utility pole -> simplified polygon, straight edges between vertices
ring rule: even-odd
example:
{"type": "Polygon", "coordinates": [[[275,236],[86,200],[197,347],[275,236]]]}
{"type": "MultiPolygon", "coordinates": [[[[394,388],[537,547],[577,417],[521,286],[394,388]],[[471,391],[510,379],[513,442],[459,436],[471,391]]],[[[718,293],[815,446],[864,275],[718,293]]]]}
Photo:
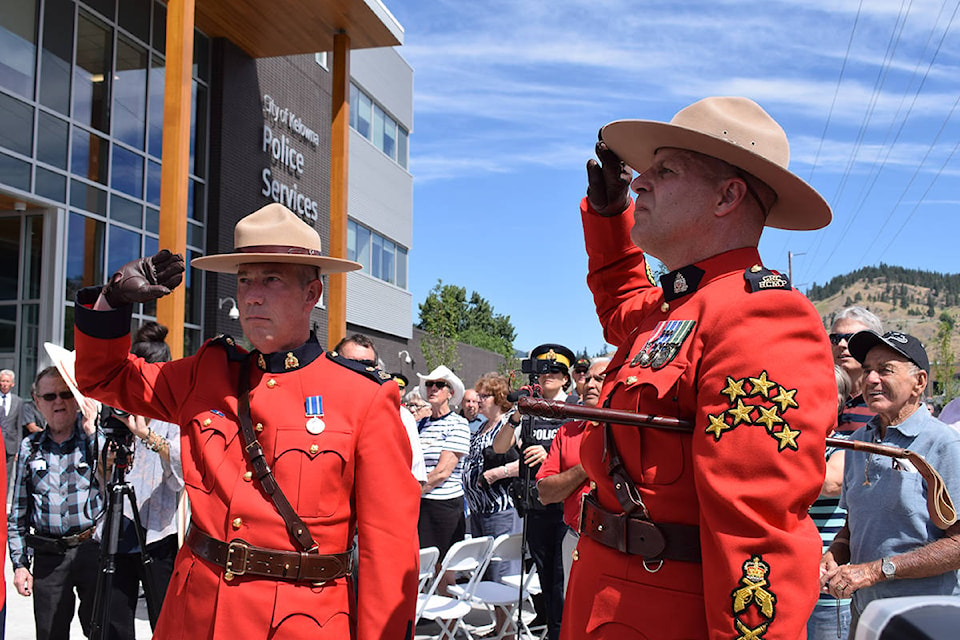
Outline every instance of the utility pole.
{"type": "Polygon", "coordinates": [[[794,282],[793,273],[792,262],[793,256],[800,256],[805,255],[805,252],[795,253],[788,251],[788,277],[792,287],[794,282]]]}

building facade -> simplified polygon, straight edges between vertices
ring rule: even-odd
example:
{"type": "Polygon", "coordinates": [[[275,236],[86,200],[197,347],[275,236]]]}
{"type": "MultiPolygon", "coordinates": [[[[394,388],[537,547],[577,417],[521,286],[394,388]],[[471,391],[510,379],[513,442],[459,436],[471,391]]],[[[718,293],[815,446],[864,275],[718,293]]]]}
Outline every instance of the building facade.
{"type": "MultiPolygon", "coordinates": [[[[42,343],[48,341],[73,347],[73,297],[79,287],[100,284],[121,264],[160,248],[160,210],[167,4],[158,0],[16,0],[0,9],[0,367],[18,371],[18,392],[26,396],[33,374],[44,362],[42,343]]],[[[188,199],[186,209],[186,257],[231,251],[236,220],[273,200],[281,202],[319,230],[326,254],[330,245],[332,73],[325,53],[255,57],[232,38],[207,34],[200,18],[230,6],[216,0],[198,0],[193,58],[188,199]]],[[[412,177],[407,169],[412,113],[412,71],[392,47],[350,51],[354,73],[350,141],[348,240],[365,270],[349,276],[347,286],[348,330],[369,332],[403,346],[411,336],[411,307],[405,261],[412,244],[412,177]]],[[[184,353],[192,353],[203,340],[219,333],[241,334],[239,324],[231,315],[236,303],[234,277],[188,270],[185,276],[184,353]]],[[[348,0],[358,15],[402,34],[402,30],[379,0],[348,0]]],[[[328,318],[323,299],[313,315],[314,330],[325,344],[328,318]]],[[[136,305],[133,324],[156,318],[156,303],[136,305]]],[[[330,43],[334,28],[313,41],[330,43]]]]}

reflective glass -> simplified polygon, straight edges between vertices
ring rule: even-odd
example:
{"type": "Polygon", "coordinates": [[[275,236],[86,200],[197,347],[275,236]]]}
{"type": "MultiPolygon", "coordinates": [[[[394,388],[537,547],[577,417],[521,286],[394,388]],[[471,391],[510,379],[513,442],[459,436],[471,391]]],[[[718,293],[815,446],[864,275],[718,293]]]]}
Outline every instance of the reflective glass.
{"type": "Polygon", "coordinates": [[[200,32],[195,30],[193,58],[193,76],[204,81],[209,81],[209,39],[200,32]]]}
{"type": "Polygon", "coordinates": [[[147,160],[147,189],[146,198],[147,202],[159,207],[161,194],[161,165],[155,161],[147,160]]]}
{"type": "Polygon", "coordinates": [[[43,40],[41,54],[41,67],[39,87],[39,101],[46,106],[65,115],[69,115],[70,101],[71,67],[74,31],[74,3],[70,0],[44,0],[44,11],[43,40]]]}
{"type": "Polygon", "coordinates": [[[384,114],[384,123],[382,149],[386,155],[395,160],[397,159],[396,152],[396,122],[388,115],[384,114]]]}
{"type": "Polygon", "coordinates": [[[62,334],[63,336],[64,348],[70,350],[74,350],[74,307],[71,305],[66,305],[64,311],[64,329],[62,334]]]}
{"type": "Polygon", "coordinates": [[[370,230],[357,224],[357,241],[356,245],[357,249],[357,256],[355,260],[363,265],[362,271],[366,273],[370,273],[370,230]]]}
{"type": "Polygon", "coordinates": [[[395,253],[395,245],[391,240],[384,239],[383,244],[382,271],[382,279],[387,282],[394,283],[395,269],[394,271],[395,253]]]}
{"type": "Polygon", "coordinates": [[[0,300],[18,300],[18,285],[20,278],[19,264],[20,252],[21,217],[10,217],[8,218],[0,218],[0,300]]]}
{"type": "Polygon", "coordinates": [[[72,301],[77,290],[85,286],[99,285],[103,283],[103,268],[105,223],[73,212],[69,217],[66,259],[67,266],[66,277],[66,299],[72,301]]]}
{"type": "Polygon", "coordinates": [[[42,350],[39,343],[39,303],[21,305],[19,325],[20,331],[20,343],[19,347],[21,375],[26,374],[26,380],[32,379],[36,372],[37,366],[37,358],[42,350]]]}
{"type": "Polygon", "coordinates": [[[384,279],[382,273],[383,238],[376,234],[372,234],[371,249],[372,256],[371,265],[371,271],[374,276],[381,279],[384,279]]]}
{"type": "Polygon", "coordinates": [[[150,35],[150,24],[151,0],[121,0],[118,4],[118,21],[119,25],[144,42],[148,43],[150,35]]]}
{"type": "Polygon", "coordinates": [[[397,246],[396,263],[396,282],[397,286],[406,289],[407,287],[407,251],[404,247],[397,246]]]}
{"type": "Polygon", "coordinates": [[[155,56],[152,60],[149,78],[149,97],[148,114],[149,118],[148,129],[148,152],[158,158],[162,157],[162,141],[165,70],[163,59],[155,56]]]}
{"type": "Polygon", "coordinates": [[[112,188],[137,198],[141,198],[143,193],[144,161],[143,157],[118,145],[113,145],[112,170],[110,184],[112,188]]]}
{"type": "Polygon", "coordinates": [[[397,161],[403,168],[407,168],[408,164],[408,134],[402,127],[398,127],[397,146],[397,161]]]}
{"type": "Polygon", "coordinates": [[[24,272],[23,279],[26,289],[23,293],[23,299],[39,299],[40,294],[43,235],[43,215],[28,215],[26,219],[26,236],[24,256],[23,260],[24,272]]]}
{"type": "Polygon", "coordinates": [[[206,134],[207,90],[194,81],[192,90],[191,129],[191,141],[189,167],[190,173],[201,177],[205,177],[206,161],[206,134]]]}
{"type": "Polygon", "coordinates": [[[166,6],[158,1],[154,3],[153,26],[153,36],[152,47],[161,53],[165,53],[166,23],[166,6]]]}
{"type": "Polygon", "coordinates": [[[151,207],[147,207],[146,210],[145,229],[150,232],[155,233],[159,233],[159,211],[151,207]]]}
{"type": "Polygon", "coordinates": [[[146,50],[123,37],[119,37],[117,45],[116,70],[113,82],[113,97],[114,101],[113,120],[114,137],[138,149],[143,149],[146,126],[147,92],[147,68],[148,56],[146,50]]]}
{"type": "Polygon", "coordinates": [[[71,173],[103,184],[107,184],[109,160],[108,154],[109,146],[107,139],[78,127],[74,127],[72,139],[71,160],[71,173]]]}
{"type": "Polygon", "coordinates": [[[385,114],[378,105],[373,105],[373,125],[372,140],[375,146],[382,151],[385,151],[384,146],[384,120],[385,114]]]}
{"type": "Polygon", "coordinates": [[[110,199],[110,219],[127,224],[131,226],[140,227],[142,222],[142,205],[117,195],[112,195],[110,199]]]}
{"type": "Polygon", "coordinates": [[[70,187],[70,205],[74,207],[104,216],[107,216],[107,194],[105,190],[77,180],[71,180],[70,187]]]}
{"type": "Polygon", "coordinates": [[[195,284],[194,279],[195,271],[190,265],[190,261],[201,254],[189,250],[185,253],[187,267],[184,273],[184,281],[183,281],[185,300],[185,311],[184,322],[194,324],[200,324],[201,319],[202,295],[201,287],[199,286],[199,279],[195,284]],[[198,285],[194,288],[194,284],[198,285]]]}
{"type": "Polygon", "coordinates": [[[16,352],[16,327],[17,321],[16,317],[17,305],[12,304],[8,305],[0,305],[0,351],[7,352],[16,352]]]}
{"type": "MultiPolygon", "coordinates": [[[[205,208],[205,185],[191,178],[190,184],[190,188],[188,192],[188,217],[192,220],[202,222],[204,218],[205,208]]],[[[202,244],[197,246],[203,246],[202,244]]]]}
{"type": "Polygon", "coordinates": [[[67,180],[66,176],[46,169],[39,166],[36,169],[34,192],[38,195],[62,203],[66,202],[66,192],[67,180]]]}
{"type": "Polygon", "coordinates": [[[371,135],[370,126],[372,103],[369,97],[360,91],[358,102],[357,115],[357,124],[356,129],[361,135],[369,139],[371,135]]]}
{"type": "Polygon", "coordinates": [[[106,272],[111,274],[128,262],[141,257],[140,235],[136,232],[115,226],[110,224],[108,243],[108,260],[106,272]]]}
{"type": "Polygon", "coordinates": [[[356,130],[358,127],[358,119],[359,97],[360,91],[355,85],[351,83],[350,88],[349,107],[350,105],[350,126],[356,130]]]}
{"type": "MultiPolygon", "coordinates": [[[[96,11],[100,13],[105,17],[112,20],[115,16],[115,4],[116,0],[84,0],[85,4],[86,4],[96,11]]],[[[127,0],[120,0],[123,2],[127,0]]]]}
{"type": "Polygon", "coordinates": [[[67,122],[40,110],[38,117],[36,159],[61,169],[67,170],[68,134],[69,129],[67,122]]]}
{"type": "Polygon", "coordinates": [[[76,66],[74,67],[73,114],[76,120],[105,132],[109,132],[109,102],[111,75],[112,49],[112,36],[111,29],[99,21],[81,12],[78,20],[76,54],[76,66]]]}
{"type": "Polygon", "coordinates": [[[187,244],[200,248],[204,247],[204,228],[200,225],[188,221],[187,228],[187,244]]]}
{"type": "Polygon", "coordinates": [[[357,249],[356,245],[357,239],[357,226],[355,222],[351,220],[348,220],[347,237],[347,241],[346,245],[347,251],[347,260],[356,261],[357,249]]]}
{"type": "Polygon", "coordinates": [[[33,155],[32,145],[33,141],[33,107],[19,100],[0,93],[0,146],[29,157],[33,155]]]}
{"type": "Polygon", "coordinates": [[[0,86],[28,98],[33,98],[36,48],[37,0],[6,0],[0,13],[0,86]]]}
{"type": "Polygon", "coordinates": [[[26,162],[3,153],[0,153],[0,184],[26,191],[30,191],[30,165],[26,162]]]}

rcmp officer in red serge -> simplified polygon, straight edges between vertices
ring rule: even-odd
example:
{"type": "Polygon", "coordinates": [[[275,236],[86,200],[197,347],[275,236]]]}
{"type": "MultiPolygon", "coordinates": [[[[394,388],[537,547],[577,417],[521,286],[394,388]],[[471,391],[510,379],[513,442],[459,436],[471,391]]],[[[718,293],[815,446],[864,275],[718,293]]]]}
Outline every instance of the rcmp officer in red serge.
{"type": "Polygon", "coordinates": [[[692,433],[596,423],[587,428],[581,447],[581,461],[596,489],[585,504],[563,622],[562,638],[683,638],[794,639],[804,637],[806,621],[817,597],[820,540],[806,510],[818,495],[824,475],[824,437],[833,423],[835,387],[829,342],[818,314],[804,296],[791,288],[785,277],[761,266],[757,246],[764,226],[798,230],[822,228],[832,219],[829,207],[811,187],[787,170],[789,147],[784,130],[755,102],[742,98],[707,98],[680,111],[670,123],[630,120],[610,123],[601,130],[597,161],[588,162],[588,190],[581,209],[589,266],[588,280],[607,341],[619,348],[606,373],[601,405],[641,413],[676,417],[693,423],[692,433]],[[656,286],[650,279],[644,252],[657,257],[670,270],[656,286]],[[636,192],[636,205],[630,202],[628,185],[636,192]],[[632,167],[642,172],[631,184],[632,167]]]}
{"type": "Polygon", "coordinates": [[[192,520],[184,547],[180,551],[154,638],[411,638],[417,587],[419,485],[409,473],[412,452],[399,416],[397,387],[388,374],[324,351],[309,329],[309,315],[323,291],[319,275],[355,270],[360,264],[321,256],[319,234],[280,204],[271,204],[242,219],[235,227],[235,253],[197,258],[191,264],[200,269],[237,274],[241,327],[255,350],[248,354],[226,336],[206,342],[195,355],[168,363],[149,364],[128,354],[131,303],[162,297],[181,281],[182,258],[165,252],[126,264],[105,287],[79,291],[76,315],[77,377],[83,391],[115,407],[181,425],[184,477],[192,507],[192,520]],[[359,598],[347,580],[352,568],[349,551],[356,530],[359,541],[359,598]]]}

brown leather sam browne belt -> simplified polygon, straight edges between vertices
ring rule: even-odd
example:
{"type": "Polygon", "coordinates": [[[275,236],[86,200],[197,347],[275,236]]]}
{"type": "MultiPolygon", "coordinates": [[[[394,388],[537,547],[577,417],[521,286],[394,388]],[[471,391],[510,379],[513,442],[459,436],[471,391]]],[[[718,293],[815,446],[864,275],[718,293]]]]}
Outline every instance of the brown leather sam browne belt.
{"type": "Polygon", "coordinates": [[[588,494],[582,498],[581,517],[581,535],[585,535],[606,546],[627,554],[641,556],[647,560],[671,560],[687,562],[701,562],[699,531],[697,526],[669,523],[658,523],[620,513],[612,513],[603,509],[592,495],[588,494]]]}
{"type": "Polygon", "coordinates": [[[321,583],[349,575],[352,570],[352,558],[350,552],[326,555],[263,548],[254,546],[241,539],[224,542],[211,537],[192,524],[186,538],[186,543],[198,557],[225,569],[224,579],[230,581],[236,576],[246,575],[301,582],[321,583]]]}

